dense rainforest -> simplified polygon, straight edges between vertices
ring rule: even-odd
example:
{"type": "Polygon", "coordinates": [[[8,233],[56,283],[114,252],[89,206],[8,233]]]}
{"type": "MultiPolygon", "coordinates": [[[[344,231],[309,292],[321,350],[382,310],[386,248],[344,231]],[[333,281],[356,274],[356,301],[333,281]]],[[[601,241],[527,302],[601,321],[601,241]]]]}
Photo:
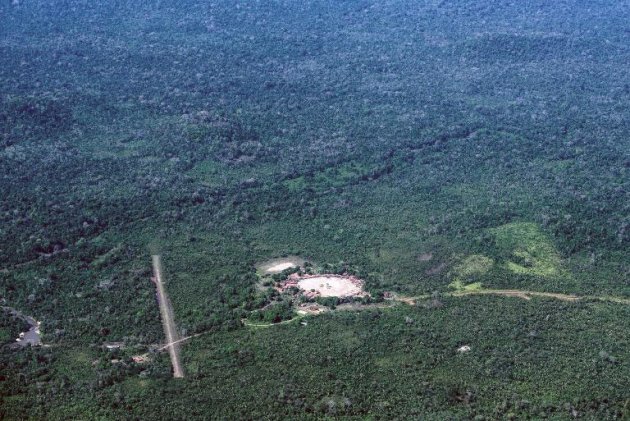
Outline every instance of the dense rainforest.
{"type": "Polygon", "coordinates": [[[630,414],[630,8],[626,2],[456,0],[242,1],[9,0],[0,2],[0,306],[0,419],[435,419],[622,419],[630,414]],[[299,255],[321,271],[359,275],[371,297],[345,310],[333,299],[319,301],[332,311],[297,319],[290,299],[262,285],[257,265],[270,259],[299,255]],[[177,329],[182,337],[197,335],[180,344],[185,378],[173,379],[168,354],[157,349],[165,342],[150,261],[154,254],[161,254],[177,329]],[[14,346],[27,323],[8,308],[40,321],[42,346],[14,346]],[[408,302],[385,300],[388,295],[418,298],[408,302]],[[500,290],[519,291],[511,296],[482,293],[500,290]]]}

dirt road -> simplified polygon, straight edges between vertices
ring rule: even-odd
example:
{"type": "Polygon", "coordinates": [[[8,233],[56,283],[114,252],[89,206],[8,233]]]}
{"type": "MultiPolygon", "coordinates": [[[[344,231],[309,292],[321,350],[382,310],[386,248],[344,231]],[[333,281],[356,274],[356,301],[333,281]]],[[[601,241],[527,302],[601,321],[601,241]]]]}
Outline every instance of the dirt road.
{"type": "Polygon", "coordinates": [[[173,369],[173,377],[180,378],[184,377],[183,369],[180,362],[179,353],[179,339],[174,320],[172,307],[167,295],[163,284],[161,260],[159,255],[152,255],[154,275],[154,280],[156,285],[157,293],[161,316],[169,353],[173,369]]]}
{"type": "Polygon", "coordinates": [[[17,338],[15,343],[11,345],[11,348],[16,348],[30,346],[37,346],[42,345],[40,329],[41,322],[40,322],[29,316],[27,316],[16,310],[10,307],[1,307],[1,309],[26,322],[30,327],[28,331],[21,333],[19,338],[17,338]]]}
{"type": "Polygon", "coordinates": [[[521,298],[526,300],[530,300],[532,296],[544,297],[557,299],[563,301],[577,301],[583,298],[575,295],[556,293],[543,292],[524,290],[508,290],[489,289],[485,290],[480,290],[464,291],[460,291],[450,294],[453,296],[478,295],[500,295],[521,298]]]}

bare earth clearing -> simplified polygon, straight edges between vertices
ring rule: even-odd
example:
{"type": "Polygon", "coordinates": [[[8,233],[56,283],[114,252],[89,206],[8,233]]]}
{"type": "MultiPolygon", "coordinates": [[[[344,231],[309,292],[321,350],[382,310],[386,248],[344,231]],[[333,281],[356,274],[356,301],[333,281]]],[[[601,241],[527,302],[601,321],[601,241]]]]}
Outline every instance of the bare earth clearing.
{"type": "Polygon", "coordinates": [[[257,269],[265,275],[269,275],[279,273],[286,269],[300,267],[305,263],[305,260],[297,256],[286,256],[288,257],[279,258],[270,260],[257,266],[257,269]]]}
{"type": "Polygon", "coordinates": [[[370,295],[363,288],[364,282],[360,279],[351,275],[321,274],[316,275],[293,273],[285,280],[278,283],[276,289],[282,293],[291,292],[295,287],[299,290],[301,294],[308,298],[313,299],[319,297],[365,297],[370,295]]]}
{"type": "Polygon", "coordinates": [[[276,273],[291,268],[296,267],[296,265],[290,262],[283,262],[285,263],[280,263],[270,267],[271,268],[267,269],[267,273],[276,273]]]}
{"type": "Polygon", "coordinates": [[[351,279],[346,277],[320,276],[303,278],[298,281],[299,288],[305,291],[309,291],[313,290],[319,292],[320,296],[325,297],[344,297],[361,295],[363,292],[361,285],[359,285],[351,279]]]}

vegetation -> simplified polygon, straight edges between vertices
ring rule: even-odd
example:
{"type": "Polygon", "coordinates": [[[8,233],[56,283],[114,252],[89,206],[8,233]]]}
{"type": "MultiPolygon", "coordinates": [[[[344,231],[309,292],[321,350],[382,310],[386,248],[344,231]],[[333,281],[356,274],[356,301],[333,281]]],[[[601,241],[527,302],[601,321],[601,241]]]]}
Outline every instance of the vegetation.
{"type": "MultiPolygon", "coordinates": [[[[0,3],[3,39],[0,56],[0,303],[40,320],[45,348],[0,348],[0,419],[246,418],[250,419],[347,417],[450,419],[570,418],[609,419],[628,417],[630,366],[628,320],[630,241],[630,118],[628,8],[620,2],[596,1],[587,7],[572,1],[542,3],[370,1],[173,2],[77,1],[56,2],[7,1],[0,3]],[[262,261],[293,254],[313,263],[305,270],[356,274],[373,297],[361,311],[332,311],[282,324],[294,316],[293,302],[263,285],[255,267],[262,261]],[[164,340],[151,272],[151,254],[161,254],[176,321],[182,337],[201,333],[181,345],[186,378],[172,380],[167,353],[154,351],[164,340]],[[547,298],[449,294],[486,289],[527,290],[616,299],[567,302],[547,298]],[[413,306],[381,303],[388,292],[421,299],[413,306]],[[150,362],[136,363],[131,357],[147,354],[150,362]],[[260,330],[242,321],[273,325],[260,330]],[[463,344],[472,346],[469,353],[456,352],[463,344]]],[[[26,326],[0,311],[0,342],[9,344],[26,326]]],[[[319,301],[333,309],[340,301],[330,297],[319,301]]]]}

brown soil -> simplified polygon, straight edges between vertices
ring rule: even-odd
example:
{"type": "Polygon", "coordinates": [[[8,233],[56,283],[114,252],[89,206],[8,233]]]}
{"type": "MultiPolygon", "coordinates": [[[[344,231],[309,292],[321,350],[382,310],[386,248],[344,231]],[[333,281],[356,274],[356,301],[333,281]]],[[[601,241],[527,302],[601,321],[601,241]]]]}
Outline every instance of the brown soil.
{"type": "Polygon", "coordinates": [[[363,281],[351,275],[321,274],[313,275],[301,275],[294,273],[281,283],[277,289],[281,292],[285,292],[293,288],[298,288],[304,296],[309,298],[324,297],[364,297],[369,295],[363,288],[363,281]]]}

